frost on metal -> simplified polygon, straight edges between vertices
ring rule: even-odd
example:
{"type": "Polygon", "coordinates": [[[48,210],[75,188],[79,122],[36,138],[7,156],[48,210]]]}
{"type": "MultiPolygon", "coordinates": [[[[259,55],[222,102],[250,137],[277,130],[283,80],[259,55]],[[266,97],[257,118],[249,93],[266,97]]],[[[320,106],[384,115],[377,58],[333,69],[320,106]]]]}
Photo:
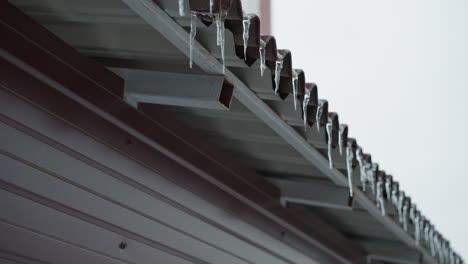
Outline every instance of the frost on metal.
{"type": "Polygon", "coordinates": [[[304,126],[304,130],[307,131],[307,110],[308,104],[310,100],[311,92],[310,90],[306,88],[305,91],[305,93],[302,105],[304,126]]]}
{"type": "Polygon", "coordinates": [[[323,108],[326,101],[324,100],[319,100],[317,108],[316,117],[316,119],[317,131],[320,132],[320,121],[322,117],[323,113],[323,108]]]}
{"type": "Polygon", "coordinates": [[[184,0],[179,0],[178,3],[179,11],[179,15],[181,16],[185,16],[185,13],[184,0]]]}
{"type": "Polygon", "coordinates": [[[283,66],[283,61],[284,57],[278,52],[277,55],[277,59],[275,65],[275,93],[278,93],[279,89],[279,88],[281,73],[283,66]]]}
{"type": "Polygon", "coordinates": [[[344,139],[343,135],[346,127],[346,125],[342,124],[340,124],[339,129],[339,136],[338,134],[339,138],[338,140],[339,142],[339,152],[341,156],[343,153],[344,139]]]}
{"type": "Polygon", "coordinates": [[[248,59],[247,58],[247,51],[249,36],[249,32],[251,23],[251,19],[255,16],[252,14],[248,14],[243,16],[243,36],[244,54],[244,60],[248,59]]]}
{"type": "Polygon", "coordinates": [[[261,76],[263,77],[264,72],[266,68],[266,42],[262,39],[260,39],[259,56],[260,54],[260,68],[261,76]]]}
{"type": "Polygon", "coordinates": [[[292,83],[293,89],[293,93],[294,107],[297,112],[297,96],[298,84],[298,80],[299,70],[294,69],[292,73],[293,74],[292,83]]]}
{"type": "Polygon", "coordinates": [[[364,193],[366,190],[366,165],[367,165],[363,159],[363,152],[361,147],[358,147],[356,151],[356,153],[357,157],[356,157],[359,164],[360,170],[360,179],[364,193]]]}
{"type": "Polygon", "coordinates": [[[326,130],[328,138],[328,154],[329,166],[331,170],[333,168],[332,155],[332,126],[331,122],[328,122],[326,125],[326,130]]]}
{"type": "Polygon", "coordinates": [[[346,163],[347,167],[348,185],[349,189],[350,197],[353,197],[353,188],[352,181],[353,165],[354,153],[353,155],[352,147],[351,143],[348,143],[346,147],[346,163]]]}
{"type": "Polygon", "coordinates": [[[191,15],[190,33],[189,52],[189,65],[191,69],[193,65],[193,47],[195,40],[195,39],[197,32],[197,25],[198,19],[197,14],[192,12],[191,15]]]}
{"type": "Polygon", "coordinates": [[[384,185],[383,181],[381,177],[379,177],[377,178],[376,191],[376,200],[377,206],[381,211],[382,216],[384,216],[386,215],[384,199],[383,195],[384,189],[384,185]]]}
{"type": "Polygon", "coordinates": [[[215,15],[215,21],[217,29],[217,44],[220,48],[221,53],[221,57],[223,65],[223,73],[225,73],[225,15],[222,9],[220,12],[216,14],[215,15]]]}

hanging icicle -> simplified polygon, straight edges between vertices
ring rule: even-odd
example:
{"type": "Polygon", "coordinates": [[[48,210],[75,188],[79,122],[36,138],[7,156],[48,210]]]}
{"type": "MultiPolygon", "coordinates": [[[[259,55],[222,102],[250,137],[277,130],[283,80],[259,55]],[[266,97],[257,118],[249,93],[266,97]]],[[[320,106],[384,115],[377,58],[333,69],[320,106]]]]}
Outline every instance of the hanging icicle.
{"type": "Polygon", "coordinates": [[[252,14],[248,14],[243,16],[243,36],[244,54],[244,60],[247,60],[247,50],[249,38],[249,32],[251,23],[251,19],[252,19],[254,15],[252,14]]]}
{"type": "Polygon", "coordinates": [[[409,200],[405,199],[403,204],[402,213],[403,227],[405,231],[408,231],[408,216],[409,204],[409,200]]]}
{"type": "Polygon", "coordinates": [[[371,165],[371,169],[368,169],[367,171],[367,175],[368,181],[371,186],[372,194],[374,194],[375,196],[376,190],[376,178],[378,166],[376,163],[372,163],[371,165]]]}
{"type": "Polygon", "coordinates": [[[210,14],[214,13],[213,12],[214,0],[210,0],[210,14]]]}
{"type": "Polygon", "coordinates": [[[325,100],[319,100],[317,108],[316,117],[316,119],[317,131],[320,132],[320,121],[322,117],[323,113],[323,109],[325,102],[325,100]]]}
{"type": "Polygon", "coordinates": [[[197,13],[192,12],[191,15],[190,37],[189,48],[190,49],[189,54],[190,52],[189,59],[189,65],[191,69],[193,66],[193,47],[195,40],[195,39],[197,32],[197,26],[198,18],[196,14],[197,13]]]}
{"type": "Polygon", "coordinates": [[[346,163],[347,167],[348,185],[349,189],[350,197],[353,197],[353,186],[352,182],[353,182],[352,178],[353,168],[353,164],[354,154],[352,150],[352,144],[348,142],[347,146],[346,147],[346,163]]]}
{"type": "Polygon", "coordinates": [[[398,203],[398,211],[399,221],[402,225],[403,221],[403,204],[405,196],[404,190],[399,192],[398,203]]]}
{"type": "Polygon", "coordinates": [[[179,16],[185,16],[185,13],[184,0],[180,0],[178,1],[179,7],[179,16]]]}
{"type": "Polygon", "coordinates": [[[356,152],[357,158],[358,164],[359,162],[360,172],[360,179],[362,186],[363,191],[365,192],[366,190],[366,164],[363,158],[363,152],[361,147],[358,147],[356,152]]]}
{"type": "Polygon", "coordinates": [[[328,146],[328,152],[329,166],[331,170],[333,168],[332,155],[332,123],[330,122],[329,121],[326,125],[326,130],[328,138],[328,142],[327,140],[328,146]]]}
{"type": "Polygon", "coordinates": [[[421,236],[422,218],[419,211],[417,211],[413,221],[414,221],[415,233],[414,232],[416,246],[419,246],[420,244],[421,236]]]}
{"type": "Polygon", "coordinates": [[[392,193],[391,194],[392,188],[392,182],[390,181],[390,177],[387,177],[385,180],[385,189],[386,197],[388,201],[391,201],[391,197],[392,193]]]}
{"type": "Polygon", "coordinates": [[[429,221],[426,221],[424,225],[423,234],[424,232],[424,239],[427,244],[429,244],[430,238],[430,225],[429,221]]]}
{"type": "Polygon", "coordinates": [[[294,108],[297,112],[297,97],[298,83],[298,79],[299,71],[295,69],[294,69],[292,73],[293,75],[292,81],[293,91],[294,108]]]}
{"type": "Polygon", "coordinates": [[[435,251],[434,238],[434,230],[432,226],[431,227],[429,231],[429,243],[431,251],[431,256],[433,256],[434,257],[436,253],[435,251]]]}
{"type": "Polygon", "coordinates": [[[260,39],[259,56],[260,54],[260,68],[261,76],[263,77],[264,72],[266,68],[266,42],[262,39],[260,39]]]}
{"type": "Polygon", "coordinates": [[[220,47],[221,57],[223,65],[223,73],[225,73],[225,15],[221,9],[219,14],[215,14],[215,20],[217,28],[217,45],[220,47]]]}
{"type": "Polygon", "coordinates": [[[310,100],[311,91],[310,90],[306,88],[304,98],[302,104],[304,128],[305,131],[307,131],[307,126],[308,122],[307,117],[308,119],[307,112],[308,104],[310,100]]]}
{"type": "Polygon", "coordinates": [[[277,56],[277,60],[275,64],[276,65],[275,70],[275,93],[278,93],[279,91],[280,80],[282,68],[283,68],[283,60],[284,58],[278,51],[277,56]]]}
{"type": "Polygon", "coordinates": [[[344,140],[344,136],[343,136],[346,126],[347,125],[341,124],[340,123],[339,130],[338,140],[339,142],[339,152],[341,156],[343,154],[344,140]]]}
{"type": "Polygon", "coordinates": [[[384,190],[384,186],[383,181],[381,177],[379,177],[377,178],[376,191],[376,198],[377,206],[381,211],[382,216],[384,216],[386,215],[384,199],[383,194],[384,190]]]}
{"type": "Polygon", "coordinates": [[[398,192],[397,183],[395,183],[397,182],[393,183],[392,190],[392,194],[391,196],[392,202],[396,209],[398,210],[399,206],[399,201],[398,192]]]}

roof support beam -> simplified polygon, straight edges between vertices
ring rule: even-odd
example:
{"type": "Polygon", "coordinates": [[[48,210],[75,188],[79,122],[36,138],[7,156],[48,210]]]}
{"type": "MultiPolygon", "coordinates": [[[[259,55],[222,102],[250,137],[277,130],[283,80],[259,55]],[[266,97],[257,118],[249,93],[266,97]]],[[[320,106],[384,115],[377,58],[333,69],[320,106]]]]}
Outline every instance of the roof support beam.
{"type": "Polygon", "coordinates": [[[415,249],[411,249],[399,243],[389,241],[371,240],[354,240],[359,244],[366,250],[369,254],[367,258],[370,263],[374,263],[371,261],[384,261],[385,263],[400,264],[408,264],[421,263],[421,253],[415,249]]]}
{"type": "MultiPolygon", "coordinates": [[[[251,90],[234,74],[227,68],[225,74],[227,79],[231,81],[236,88],[234,96],[288,142],[293,147],[330,179],[338,185],[344,187],[348,185],[347,178],[344,174],[335,169],[330,169],[326,158],[315,149],[289,125],[283,120],[264,102],[251,90]]],[[[176,47],[188,56],[190,52],[189,39],[189,34],[184,29],[156,4],[151,0],[121,0],[125,3],[134,11],[138,14],[150,25],[164,36],[176,47]]],[[[354,190],[355,200],[359,203],[374,217],[405,243],[410,246],[414,246],[415,242],[411,235],[404,231],[400,225],[391,218],[382,216],[380,211],[372,201],[355,185],[354,190]]],[[[199,67],[209,73],[213,73],[218,74],[222,73],[224,68],[221,62],[199,43],[195,42],[192,48],[192,58],[194,63],[199,67]]],[[[424,261],[427,263],[438,263],[427,250],[420,246],[419,249],[424,255],[424,261]]]]}
{"type": "Polygon", "coordinates": [[[270,178],[268,180],[279,188],[281,192],[281,203],[286,207],[288,203],[305,205],[345,210],[351,210],[352,208],[347,205],[349,194],[348,189],[337,187],[334,185],[318,181],[295,181],[270,178]]]}
{"type": "Polygon", "coordinates": [[[173,73],[153,71],[122,68],[111,68],[111,70],[121,76],[125,81],[125,96],[132,102],[168,105],[188,107],[227,110],[229,109],[234,89],[233,85],[226,80],[223,75],[208,75],[173,73]]]}

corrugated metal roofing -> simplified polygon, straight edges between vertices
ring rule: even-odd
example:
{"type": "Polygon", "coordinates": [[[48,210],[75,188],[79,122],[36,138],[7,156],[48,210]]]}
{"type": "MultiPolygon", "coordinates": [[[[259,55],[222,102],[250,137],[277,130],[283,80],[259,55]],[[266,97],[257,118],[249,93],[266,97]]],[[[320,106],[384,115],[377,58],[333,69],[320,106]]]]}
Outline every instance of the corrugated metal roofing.
{"type": "MultiPolygon", "coordinates": [[[[368,251],[370,258],[388,263],[398,260],[405,261],[421,261],[431,263],[463,263],[460,257],[452,251],[449,244],[398,185],[397,176],[388,175],[372,159],[370,154],[363,153],[356,139],[348,137],[353,127],[339,123],[339,115],[330,111],[329,101],[319,99],[317,84],[307,83],[304,71],[293,69],[292,52],[277,48],[275,36],[260,36],[260,19],[256,16],[244,16],[241,0],[186,0],[181,2],[172,0],[158,0],[124,1],[130,8],[117,0],[64,2],[57,0],[44,1],[40,3],[20,0],[11,1],[78,50],[102,63],[122,75],[126,79],[131,78],[129,69],[144,72],[174,72],[182,74],[213,74],[222,75],[222,68],[211,60],[225,58],[226,80],[235,86],[234,96],[228,104],[229,110],[219,110],[207,107],[181,106],[173,105],[164,107],[201,134],[209,137],[210,141],[279,186],[284,194],[288,185],[290,196],[284,198],[286,203],[309,203],[309,209],[320,216],[353,241],[368,251]],[[137,5],[143,5],[149,10],[162,9],[176,21],[186,32],[178,43],[167,36],[178,34],[183,31],[163,32],[164,25],[157,31],[147,24],[149,18],[143,16],[137,5]],[[237,82],[232,80],[231,73],[254,93],[268,108],[275,119],[284,122],[278,125],[272,123],[254,111],[256,106],[249,105],[239,94],[237,82]],[[188,60],[191,11],[197,16],[199,21],[194,50],[194,69],[189,69],[188,60]],[[300,196],[299,187],[293,184],[304,186],[330,186],[330,193],[320,197],[300,196]],[[352,178],[354,195],[360,197],[358,201],[347,200],[347,195],[340,201],[330,202],[330,195],[347,193],[348,169],[352,178]],[[215,14],[225,14],[225,55],[221,51],[216,40],[220,33],[215,14]],[[306,149],[316,149],[324,158],[308,157],[299,143],[306,142],[306,149]],[[245,24],[249,24],[246,57],[244,56],[245,24]],[[324,161],[331,158],[331,173],[324,173],[324,161]],[[266,70],[261,74],[261,51],[263,44],[266,70]],[[293,144],[287,131],[304,140],[293,144]],[[406,233],[410,239],[402,242],[401,232],[406,233]],[[278,88],[274,83],[280,66],[278,88]],[[292,129],[284,129],[284,123],[292,129]],[[249,23],[243,23],[245,17],[249,23]]],[[[152,116],[152,105],[148,103],[137,103],[140,110],[152,116]]]]}

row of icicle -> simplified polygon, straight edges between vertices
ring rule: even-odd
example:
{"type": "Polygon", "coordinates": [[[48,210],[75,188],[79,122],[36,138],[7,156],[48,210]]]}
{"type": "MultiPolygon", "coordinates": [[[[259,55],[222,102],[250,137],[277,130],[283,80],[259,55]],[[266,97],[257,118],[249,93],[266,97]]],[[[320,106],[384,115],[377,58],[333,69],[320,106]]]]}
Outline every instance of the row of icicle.
{"type": "MultiPolygon", "coordinates": [[[[444,239],[426,219],[415,206],[417,205],[412,205],[403,191],[398,190],[396,183],[391,184],[390,181],[383,182],[382,177],[377,177],[378,166],[375,162],[371,164],[364,160],[362,150],[359,146],[356,151],[356,158],[358,162],[360,170],[360,179],[364,193],[368,184],[371,188],[371,192],[376,196],[376,205],[381,210],[382,216],[386,216],[386,208],[384,194],[387,193],[387,199],[395,208],[398,214],[398,218],[405,231],[408,231],[408,220],[411,220],[414,226],[414,236],[417,246],[421,245],[421,240],[425,241],[429,248],[432,256],[438,258],[440,263],[455,264],[463,264],[461,258],[453,252],[448,241],[444,239]]],[[[217,44],[221,50],[221,57],[223,65],[223,73],[225,70],[224,46],[225,44],[225,31],[224,22],[227,14],[227,10],[221,10],[217,13],[213,13],[214,0],[210,0],[210,10],[209,15],[213,17],[217,28],[217,44]]],[[[347,174],[350,198],[354,196],[352,178],[354,154],[351,143],[348,143],[345,150],[347,174]]],[[[198,15],[203,13],[191,11],[190,50],[190,69],[194,63],[192,61],[193,47],[197,30],[198,15]]],[[[247,50],[251,20],[255,16],[252,14],[246,14],[242,21],[243,29],[244,58],[247,59],[247,50]]],[[[274,82],[275,84],[275,93],[279,92],[280,79],[283,66],[283,55],[278,52],[275,64],[274,82]]],[[[332,154],[332,125],[330,121],[325,126],[327,137],[329,168],[333,169],[332,154]]],[[[260,38],[259,52],[260,62],[260,73],[262,77],[266,67],[266,42],[260,38]]],[[[310,100],[310,90],[306,88],[302,104],[302,108],[304,125],[304,129],[307,129],[307,106],[310,100]]],[[[294,109],[297,110],[298,77],[299,71],[294,69],[292,81],[293,91],[294,109]]],[[[320,129],[320,121],[323,115],[323,108],[326,102],[325,100],[319,100],[316,113],[315,122],[319,133],[320,129]]],[[[345,128],[344,124],[339,126],[339,154],[343,155],[344,140],[343,135],[345,128]]],[[[185,16],[185,12],[183,4],[184,0],[179,0],[179,16],[185,16]]]]}

